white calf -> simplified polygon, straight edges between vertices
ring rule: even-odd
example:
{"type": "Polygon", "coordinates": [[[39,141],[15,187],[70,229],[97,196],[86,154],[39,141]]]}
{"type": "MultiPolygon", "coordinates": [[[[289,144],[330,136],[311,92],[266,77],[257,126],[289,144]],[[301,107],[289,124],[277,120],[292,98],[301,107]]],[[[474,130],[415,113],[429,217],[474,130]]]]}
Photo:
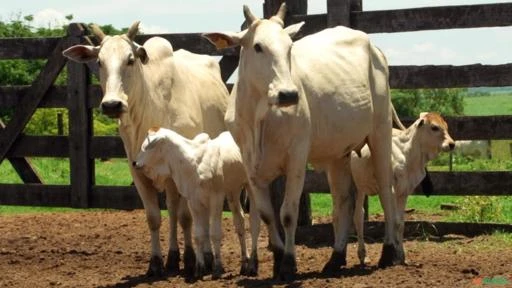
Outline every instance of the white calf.
{"type": "MultiPolygon", "coordinates": [[[[447,124],[438,113],[421,113],[419,118],[406,130],[393,129],[392,138],[392,162],[393,188],[397,203],[397,210],[399,223],[399,234],[403,239],[404,219],[404,214],[407,198],[414,190],[426,175],[425,167],[427,162],[437,157],[440,151],[454,150],[455,143],[449,134],[447,124]]],[[[351,159],[351,166],[353,178],[358,191],[356,201],[354,219],[358,240],[358,255],[361,265],[364,265],[366,253],[364,245],[363,232],[363,221],[364,211],[363,204],[365,195],[374,195],[380,192],[376,179],[370,152],[367,146],[363,146],[360,158],[356,152],[352,152],[351,159]]]]}
{"type": "MultiPolygon", "coordinates": [[[[221,222],[224,196],[226,196],[231,210],[236,231],[241,245],[242,263],[241,274],[253,274],[248,270],[250,266],[246,249],[243,213],[240,204],[240,194],[243,187],[249,188],[239,149],[229,132],[224,132],[214,139],[210,139],[206,133],[201,133],[191,140],[184,137],[171,130],[163,128],[152,128],[142,145],[141,151],[133,164],[136,168],[142,169],[156,187],[163,188],[167,181],[174,181],[180,193],[187,201],[192,214],[195,246],[196,262],[195,277],[201,278],[205,271],[204,251],[209,235],[214,247],[213,278],[219,278],[223,272],[220,254],[222,231],[221,222]]],[[[257,239],[259,232],[259,216],[256,209],[251,209],[250,215],[252,242],[252,250],[251,261],[257,261],[256,250],[257,239]]],[[[252,202],[252,193],[248,190],[249,196],[252,202]]]]}

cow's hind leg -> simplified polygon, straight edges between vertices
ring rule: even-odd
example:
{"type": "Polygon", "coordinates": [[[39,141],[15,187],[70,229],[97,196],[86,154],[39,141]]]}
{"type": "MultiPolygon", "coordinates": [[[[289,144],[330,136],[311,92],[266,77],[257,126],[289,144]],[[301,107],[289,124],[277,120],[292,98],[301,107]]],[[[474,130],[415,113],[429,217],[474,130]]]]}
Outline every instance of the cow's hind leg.
{"type": "Polygon", "coordinates": [[[185,247],[184,252],[184,270],[185,278],[189,279],[193,278],[196,264],[196,259],[192,241],[192,216],[191,216],[187,201],[184,197],[180,197],[180,203],[178,209],[178,219],[179,223],[182,228],[184,236],[184,243],[185,247]]]}
{"type": "Polygon", "coordinates": [[[404,263],[404,254],[403,247],[398,234],[399,226],[399,222],[395,198],[391,190],[391,131],[384,131],[385,129],[381,127],[383,129],[376,129],[375,133],[370,135],[368,144],[371,151],[376,180],[380,189],[379,194],[379,198],[384,211],[385,221],[385,234],[382,251],[378,266],[382,268],[390,266],[404,263]]]}
{"type": "Polygon", "coordinates": [[[180,196],[176,189],[174,183],[169,183],[166,189],[166,205],[168,210],[169,218],[169,249],[166,264],[166,271],[168,275],[174,276],[178,275],[179,271],[180,254],[177,236],[178,215],[178,211],[180,203],[180,196]]]}
{"type": "Polygon", "coordinates": [[[222,229],[222,215],[224,200],[224,194],[219,191],[215,191],[217,194],[210,196],[211,201],[210,204],[210,230],[209,232],[211,240],[213,244],[214,251],[213,266],[211,267],[212,275],[212,279],[217,279],[221,278],[222,274],[224,273],[224,269],[222,264],[221,251],[222,229]]]}
{"type": "Polygon", "coordinates": [[[369,259],[367,259],[364,238],[364,215],[365,211],[364,208],[364,204],[365,194],[362,189],[358,188],[356,196],[356,200],[354,214],[354,224],[357,236],[358,242],[358,250],[357,252],[361,267],[367,263],[369,263],[369,259]]]}
{"type": "Polygon", "coordinates": [[[193,201],[189,201],[189,205],[193,220],[193,235],[195,247],[195,264],[193,276],[191,275],[191,271],[187,271],[186,278],[190,280],[193,279],[201,279],[206,273],[205,261],[204,257],[204,253],[206,242],[209,237],[207,237],[209,227],[208,222],[210,213],[209,208],[199,203],[193,201]]]}
{"type": "Polygon", "coordinates": [[[327,167],[327,176],[333,201],[333,218],[334,244],[333,251],[330,258],[323,268],[322,273],[331,274],[338,272],[342,266],[346,266],[346,250],[350,225],[353,215],[353,199],[350,194],[350,188],[352,179],[350,169],[350,156],[345,157],[333,160],[327,167]]]}
{"type": "Polygon", "coordinates": [[[241,262],[240,275],[247,275],[248,265],[248,259],[246,241],[245,236],[245,232],[244,217],[240,202],[240,191],[227,191],[226,195],[229,207],[232,213],[233,217],[233,222],[238,239],[240,244],[241,262]]]}

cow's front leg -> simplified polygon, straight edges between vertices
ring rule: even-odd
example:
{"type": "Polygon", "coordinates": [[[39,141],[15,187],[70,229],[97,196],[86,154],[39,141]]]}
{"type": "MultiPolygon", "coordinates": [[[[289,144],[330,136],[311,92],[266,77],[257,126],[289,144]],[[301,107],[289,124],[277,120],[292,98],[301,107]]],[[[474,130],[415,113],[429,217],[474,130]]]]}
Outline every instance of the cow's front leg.
{"type": "Polygon", "coordinates": [[[356,198],[354,214],[354,224],[357,236],[358,242],[358,250],[357,252],[361,267],[366,265],[365,264],[370,262],[366,256],[366,252],[364,238],[364,212],[365,214],[364,205],[364,201],[366,194],[362,188],[358,187],[356,194],[356,198]]]}
{"type": "Polygon", "coordinates": [[[140,196],[145,210],[147,222],[150,231],[151,243],[151,256],[149,266],[146,275],[149,277],[160,277],[165,274],[161,250],[159,232],[161,222],[161,218],[158,197],[158,193],[151,183],[151,181],[144,176],[141,171],[137,171],[132,167],[130,167],[134,183],[140,196]]]}
{"type": "MultiPolygon", "coordinates": [[[[224,273],[224,269],[222,264],[221,253],[222,227],[222,215],[224,200],[224,193],[220,193],[220,191],[214,191],[218,193],[211,196],[210,209],[210,230],[209,232],[212,243],[213,243],[214,253],[213,263],[211,268],[212,274],[212,279],[217,279],[221,278],[222,274],[224,273]]],[[[205,264],[208,265],[208,263],[205,264]]]]}
{"type": "Polygon", "coordinates": [[[327,171],[327,176],[333,200],[333,219],[334,241],[333,251],[330,258],[323,268],[322,272],[327,274],[336,273],[341,267],[346,265],[346,250],[350,225],[351,220],[353,216],[353,199],[350,194],[350,188],[352,179],[350,169],[350,156],[345,157],[333,160],[328,166],[327,171]]]}
{"type": "Polygon", "coordinates": [[[257,245],[260,232],[260,219],[259,210],[255,206],[254,193],[250,187],[246,187],[247,191],[249,195],[249,203],[253,203],[250,208],[249,215],[250,222],[251,244],[251,253],[247,269],[247,276],[258,276],[258,258],[257,245]]]}
{"type": "Polygon", "coordinates": [[[284,198],[280,212],[280,217],[285,233],[285,247],[284,254],[281,264],[280,262],[279,278],[285,281],[289,281],[294,279],[296,275],[297,269],[295,251],[295,235],[299,210],[299,203],[303,188],[305,175],[306,159],[294,159],[288,163],[285,192],[284,198]]]}
{"type": "Polygon", "coordinates": [[[248,265],[248,259],[246,241],[245,236],[245,232],[244,217],[240,202],[240,191],[226,191],[226,196],[229,207],[232,213],[233,220],[233,224],[240,244],[241,262],[240,275],[247,275],[248,265]]]}
{"type": "MultiPolygon", "coordinates": [[[[268,187],[269,183],[264,181],[260,182],[256,182],[254,178],[251,178],[251,188],[254,192],[255,208],[257,208],[259,212],[261,219],[267,226],[271,244],[271,249],[273,253],[274,263],[273,270],[273,274],[274,278],[277,278],[279,273],[279,268],[283,258],[284,252],[284,245],[280,237],[277,226],[277,223],[271,201],[268,187]]],[[[252,206],[251,209],[255,209],[252,206]]]]}

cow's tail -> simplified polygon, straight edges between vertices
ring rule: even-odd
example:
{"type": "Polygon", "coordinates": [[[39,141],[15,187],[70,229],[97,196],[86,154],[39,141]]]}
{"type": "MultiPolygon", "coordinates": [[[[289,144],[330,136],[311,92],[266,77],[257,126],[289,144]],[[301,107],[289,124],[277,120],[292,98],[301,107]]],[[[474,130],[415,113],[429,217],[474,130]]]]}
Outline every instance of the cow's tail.
{"type": "Polygon", "coordinates": [[[394,107],[392,103],[391,102],[391,106],[393,122],[398,126],[400,130],[406,130],[406,128],[400,120],[394,107]]]}

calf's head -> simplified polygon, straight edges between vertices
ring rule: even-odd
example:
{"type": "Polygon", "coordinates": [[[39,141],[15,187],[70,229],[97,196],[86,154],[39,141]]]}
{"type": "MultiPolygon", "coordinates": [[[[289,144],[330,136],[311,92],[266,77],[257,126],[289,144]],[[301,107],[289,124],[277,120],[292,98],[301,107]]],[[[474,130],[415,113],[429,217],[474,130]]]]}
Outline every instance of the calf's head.
{"type": "Polygon", "coordinates": [[[100,105],[102,112],[106,115],[113,118],[119,118],[128,108],[128,97],[126,90],[138,80],[134,75],[134,71],[142,64],[147,63],[148,59],[147,53],[143,47],[133,41],[138,31],[139,22],[137,21],[131,26],[126,34],[113,36],[108,36],[96,25],[91,26],[93,33],[101,42],[100,46],[84,45],[75,45],[63,51],[64,56],[74,61],[81,63],[92,61],[97,61],[99,68],[100,82],[104,95],[100,105]]]}
{"type": "Polygon", "coordinates": [[[246,30],[237,33],[233,32],[223,33],[207,33],[203,35],[219,49],[228,47],[241,46],[239,72],[239,82],[244,82],[254,91],[263,96],[268,97],[268,105],[287,106],[297,104],[299,99],[297,86],[293,83],[291,74],[292,64],[291,60],[292,38],[299,30],[305,22],[292,25],[284,28],[284,19],[286,12],[286,5],[283,3],[276,15],[268,19],[260,19],[254,16],[248,7],[244,6],[243,12],[248,26],[246,30]]]}
{"type": "Polygon", "coordinates": [[[446,152],[455,149],[455,143],[448,132],[448,126],[446,122],[440,114],[433,112],[422,112],[415,124],[416,129],[419,134],[421,144],[423,152],[429,153],[429,158],[432,159],[438,155],[442,151],[446,152]]]}
{"type": "Polygon", "coordinates": [[[164,130],[159,128],[151,128],[148,132],[147,136],[142,145],[141,150],[132,164],[134,168],[142,171],[146,176],[152,180],[156,188],[163,189],[165,182],[171,175],[170,166],[166,164],[166,159],[169,155],[165,144],[168,140],[164,130]]]}

